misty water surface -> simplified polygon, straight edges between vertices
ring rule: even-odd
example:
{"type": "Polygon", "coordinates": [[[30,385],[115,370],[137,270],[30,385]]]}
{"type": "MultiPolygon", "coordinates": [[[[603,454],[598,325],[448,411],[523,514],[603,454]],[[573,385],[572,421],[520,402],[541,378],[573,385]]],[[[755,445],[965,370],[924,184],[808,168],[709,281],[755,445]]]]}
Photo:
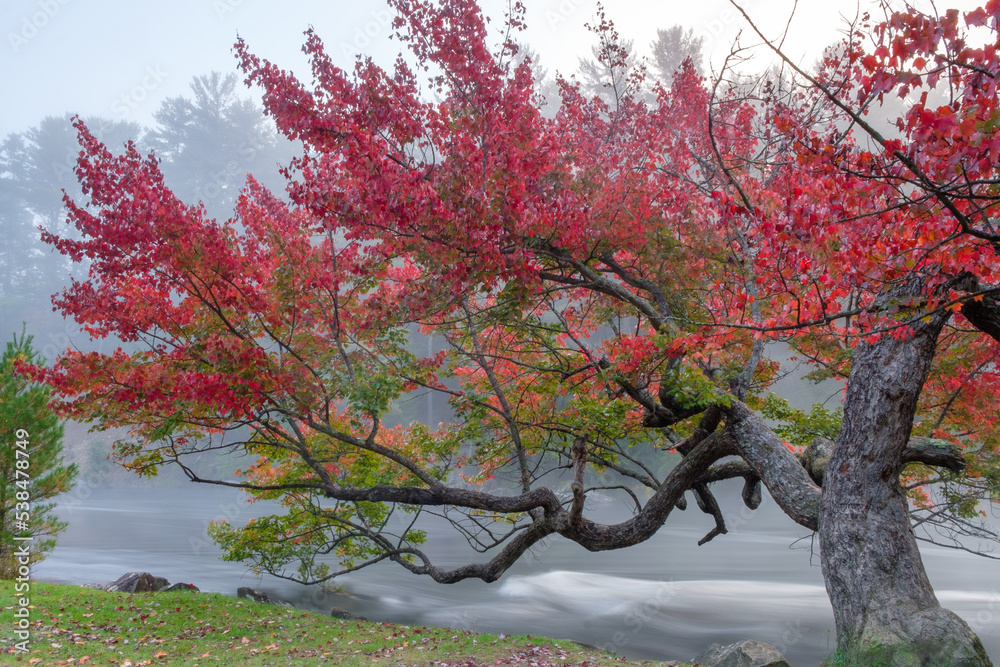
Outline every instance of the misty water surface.
{"type": "MultiPolygon", "coordinates": [[[[224,518],[239,524],[264,508],[247,504],[239,491],[190,485],[181,489],[95,489],[62,500],[58,514],[71,523],[53,553],[34,570],[37,579],[74,583],[107,582],[130,570],[145,570],[173,581],[191,582],[204,590],[234,594],[239,586],[251,586],[323,613],[337,605],[369,618],[407,624],[444,626],[497,633],[523,633],[573,639],[636,658],[690,659],[709,645],[753,638],[776,645],[794,665],[816,665],[834,649],[832,614],[809,535],[786,519],[767,496],[758,512],[745,511],[737,498],[738,487],[718,494],[731,531],[700,548],[696,543],[711,527],[711,518],[697,511],[675,512],[665,529],[646,543],[622,551],[593,554],[563,539],[549,539],[493,585],[473,580],[445,586],[386,563],[338,579],[342,593],[331,593],[251,572],[244,564],[221,562],[204,532],[207,521],[224,518]]],[[[958,551],[924,547],[924,559],[940,600],[972,624],[995,660],[1000,657],[1000,563],[958,551]]],[[[430,521],[428,551],[440,565],[458,565],[477,557],[459,536],[430,521]]],[[[597,517],[627,516],[625,509],[608,503],[594,505],[597,517]]]]}

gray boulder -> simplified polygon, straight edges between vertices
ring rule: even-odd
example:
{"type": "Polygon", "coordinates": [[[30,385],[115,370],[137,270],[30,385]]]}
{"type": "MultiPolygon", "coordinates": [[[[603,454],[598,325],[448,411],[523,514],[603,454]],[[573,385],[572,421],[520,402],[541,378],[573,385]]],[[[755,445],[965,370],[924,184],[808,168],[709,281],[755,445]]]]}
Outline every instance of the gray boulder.
{"type": "Polygon", "coordinates": [[[169,584],[168,580],[162,577],[157,577],[147,572],[129,572],[124,575],[107,586],[106,590],[112,592],[122,592],[129,593],[158,591],[169,584]]]}
{"type": "Polygon", "coordinates": [[[258,603],[275,605],[287,607],[292,607],[292,603],[273,598],[262,592],[248,587],[240,587],[237,591],[237,597],[244,599],[248,599],[258,603]]]}
{"type": "Polygon", "coordinates": [[[700,667],[791,667],[785,659],[775,648],[767,644],[753,640],[747,640],[742,642],[725,647],[715,644],[694,659],[694,663],[700,667]]]}
{"type": "Polygon", "coordinates": [[[179,582],[163,588],[159,592],[183,591],[196,592],[201,592],[195,585],[189,583],[179,582]]]}
{"type": "Polygon", "coordinates": [[[349,611],[339,607],[332,607],[330,613],[331,617],[346,620],[361,620],[365,621],[368,620],[363,617],[356,615],[349,611]]]}

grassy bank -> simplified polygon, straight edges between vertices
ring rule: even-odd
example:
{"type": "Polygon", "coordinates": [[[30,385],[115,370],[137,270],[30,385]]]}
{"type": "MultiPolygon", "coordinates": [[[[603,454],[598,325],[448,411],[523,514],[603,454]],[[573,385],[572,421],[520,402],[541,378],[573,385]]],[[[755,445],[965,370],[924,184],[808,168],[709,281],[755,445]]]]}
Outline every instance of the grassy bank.
{"type": "Polygon", "coordinates": [[[145,665],[209,665],[229,663],[255,667],[267,665],[450,665],[466,667],[497,664],[538,666],[580,664],[604,667],[625,665],[623,660],[599,651],[588,650],[572,642],[521,636],[496,636],[444,628],[409,627],[362,621],[344,621],[299,610],[258,604],[218,594],[181,592],[124,594],[93,590],[75,586],[33,582],[29,593],[28,654],[15,651],[18,601],[13,582],[3,580],[0,584],[0,605],[4,610],[0,636],[3,641],[2,665],[84,665],[130,667],[145,665]]]}

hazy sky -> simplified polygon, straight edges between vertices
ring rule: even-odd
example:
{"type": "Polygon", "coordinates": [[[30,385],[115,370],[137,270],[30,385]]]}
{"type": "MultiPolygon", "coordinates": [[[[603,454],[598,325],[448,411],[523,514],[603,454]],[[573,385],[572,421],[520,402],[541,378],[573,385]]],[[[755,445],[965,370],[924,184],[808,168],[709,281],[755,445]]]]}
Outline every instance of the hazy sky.
{"type": "MultiPolygon", "coordinates": [[[[367,53],[388,65],[402,45],[389,40],[391,14],[383,0],[301,0],[281,3],[263,0],[177,0],[156,3],[116,0],[4,0],[0,22],[0,100],[0,137],[35,125],[42,117],[70,112],[151,123],[151,114],[166,97],[188,94],[191,77],[215,70],[232,73],[237,66],[230,49],[238,33],[246,39],[254,52],[288,69],[304,73],[304,57],[300,51],[304,30],[312,24],[339,65],[351,65],[354,53],[367,53]]],[[[742,27],[745,42],[756,41],[727,0],[675,1],[606,0],[607,13],[622,34],[644,49],[655,37],[656,29],[682,23],[705,37],[707,52],[717,64],[742,27]]],[[[578,56],[588,54],[593,41],[583,26],[594,19],[597,0],[527,0],[529,29],[525,39],[539,54],[549,72],[573,73],[578,56]]],[[[788,53],[811,64],[824,46],[836,40],[844,24],[841,15],[855,16],[857,4],[843,0],[802,0],[785,45],[788,53]]],[[[744,7],[772,35],[779,36],[794,4],[791,0],[745,0],[744,7]]],[[[482,4],[497,26],[507,2],[484,0],[482,4]]],[[[972,0],[961,0],[967,8],[972,0]]]]}

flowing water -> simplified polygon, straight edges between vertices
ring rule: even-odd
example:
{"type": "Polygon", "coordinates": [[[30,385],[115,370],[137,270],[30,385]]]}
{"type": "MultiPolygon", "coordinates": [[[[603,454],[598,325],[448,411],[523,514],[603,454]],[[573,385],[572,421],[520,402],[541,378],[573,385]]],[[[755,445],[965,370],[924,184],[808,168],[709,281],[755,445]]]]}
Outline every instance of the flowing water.
{"type": "MultiPolygon", "coordinates": [[[[35,579],[71,583],[107,582],[130,570],[144,570],[171,580],[195,583],[201,590],[234,594],[239,586],[252,586],[306,608],[325,611],[336,605],[368,618],[406,624],[443,626],[498,633],[521,633],[577,640],[635,658],[689,660],[713,643],[725,644],[750,638],[774,644],[795,665],[817,665],[835,646],[832,613],[808,532],[793,525],[768,497],[756,513],[742,508],[736,493],[719,497],[731,531],[699,548],[696,543],[711,527],[711,518],[693,509],[672,515],[666,527],[644,544],[616,552],[591,553],[561,538],[548,538],[493,585],[473,580],[444,586],[387,562],[337,579],[342,590],[333,594],[268,576],[258,577],[242,564],[223,562],[204,532],[209,520],[224,519],[239,524],[264,508],[247,504],[238,490],[191,485],[182,489],[105,489],[83,485],[60,502],[57,513],[71,523],[52,554],[34,570],[35,579]]],[[[1000,657],[1000,563],[963,552],[928,546],[923,549],[925,563],[941,602],[969,621],[996,662],[1000,657]]],[[[460,536],[431,521],[428,551],[439,565],[459,565],[477,557],[460,536]]],[[[608,502],[595,513],[610,518],[617,510],[608,502]]]]}

